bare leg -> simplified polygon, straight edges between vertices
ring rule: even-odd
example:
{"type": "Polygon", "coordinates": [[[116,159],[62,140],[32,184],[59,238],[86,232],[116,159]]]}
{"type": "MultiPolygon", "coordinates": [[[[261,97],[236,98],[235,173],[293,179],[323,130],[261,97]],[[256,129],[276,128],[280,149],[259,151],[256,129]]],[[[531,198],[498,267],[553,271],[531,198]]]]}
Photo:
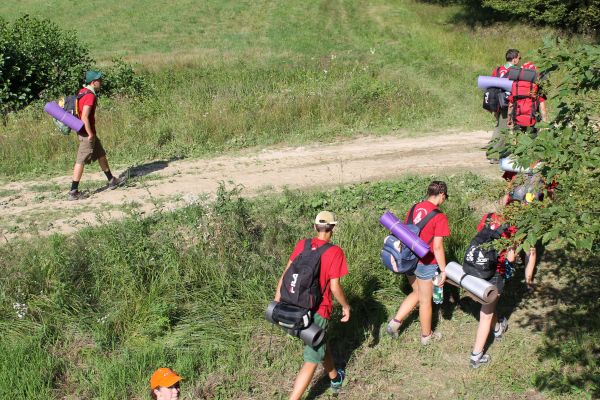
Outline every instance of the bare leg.
{"type": "Polygon", "coordinates": [[[398,321],[404,321],[408,316],[412,312],[419,302],[417,280],[415,276],[408,277],[410,283],[413,290],[404,300],[401,304],[394,318],[398,321]]]}
{"type": "Polygon", "coordinates": [[[324,360],[323,361],[323,366],[328,375],[331,380],[335,379],[337,376],[337,371],[334,364],[332,355],[331,354],[329,346],[327,346],[324,360]]]}
{"type": "Polygon", "coordinates": [[[472,352],[476,354],[482,352],[490,332],[494,319],[496,306],[498,302],[497,298],[493,303],[481,306],[480,319],[476,335],[475,343],[472,352]]]}
{"type": "Polygon", "coordinates": [[[432,331],[431,327],[432,321],[432,304],[433,284],[431,279],[423,280],[417,278],[418,293],[419,305],[419,315],[421,330],[421,335],[426,336],[430,335],[432,331]]]}
{"type": "Polygon", "coordinates": [[[78,182],[81,180],[84,170],[84,164],[81,164],[75,163],[74,167],[72,180],[76,182],[78,182]]]}
{"type": "Polygon", "coordinates": [[[315,363],[305,362],[301,368],[295,381],[292,393],[289,398],[291,400],[300,400],[310,383],[313,377],[315,372],[318,365],[315,363]]]}

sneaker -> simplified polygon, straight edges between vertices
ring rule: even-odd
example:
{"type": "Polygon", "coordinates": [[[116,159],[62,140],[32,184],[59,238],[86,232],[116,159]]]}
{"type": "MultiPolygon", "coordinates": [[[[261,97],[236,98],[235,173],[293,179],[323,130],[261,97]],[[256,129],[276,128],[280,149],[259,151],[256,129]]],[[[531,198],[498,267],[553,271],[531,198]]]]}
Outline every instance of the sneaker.
{"type": "Polygon", "coordinates": [[[507,331],[508,327],[508,322],[506,318],[502,316],[502,318],[499,322],[500,326],[498,330],[494,330],[494,334],[495,340],[501,340],[504,333],[507,331]]]}
{"type": "Polygon", "coordinates": [[[488,364],[491,360],[491,356],[487,354],[483,354],[478,358],[474,358],[471,354],[470,361],[470,367],[474,369],[476,369],[483,365],[488,364]]]}
{"type": "Polygon", "coordinates": [[[85,193],[78,190],[70,190],[68,194],[68,199],[69,201],[73,201],[80,200],[88,198],[88,195],[85,193]]]}
{"type": "Polygon", "coordinates": [[[425,346],[429,344],[431,340],[437,341],[441,340],[442,336],[442,335],[440,332],[436,331],[434,332],[433,332],[428,336],[425,337],[421,336],[421,343],[424,347],[425,346]]]}
{"type": "Polygon", "coordinates": [[[330,387],[333,393],[339,393],[342,387],[343,383],[345,379],[345,372],[344,370],[340,368],[341,369],[337,369],[337,373],[339,378],[341,378],[338,382],[330,381],[330,387]]]}
{"type": "Polygon", "coordinates": [[[388,324],[386,328],[386,333],[393,339],[397,339],[399,336],[399,330],[395,330],[388,324]]]}
{"type": "Polygon", "coordinates": [[[119,177],[121,178],[114,177],[109,181],[108,185],[108,189],[113,190],[117,188],[118,187],[122,186],[125,182],[126,181],[125,177],[119,177]]]}

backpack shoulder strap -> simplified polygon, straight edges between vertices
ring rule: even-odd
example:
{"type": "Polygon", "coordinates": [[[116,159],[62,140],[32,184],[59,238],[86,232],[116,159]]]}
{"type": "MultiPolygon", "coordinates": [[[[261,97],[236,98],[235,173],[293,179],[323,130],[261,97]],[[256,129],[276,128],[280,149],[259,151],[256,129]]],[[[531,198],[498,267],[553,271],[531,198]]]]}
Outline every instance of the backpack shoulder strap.
{"type": "Polygon", "coordinates": [[[496,77],[500,77],[500,72],[501,68],[499,65],[496,69],[495,74],[496,77]]]}
{"type": "Polygon", "coordinates": [[[325,243],[317,249],[317,251],[319,255],[320,258],[325,252],[326,251],[334,245],[330,243],[325,243]]]}
{"type": "Polygon", "coordinates": [[[493,212],[491,212],[486,215],[485,223],[488,224],[491,222],[493,214],[493,212]]]}
{"type": "Polygon", "coordinates": [[[409,213],[407,223],[409,224],[413,224],[414,220],[414,211],[418,203],[415,203],[411,208],[409,213]]]}
{"type": "Polygon", "coordinates": [[[91,90],[87,89],[85,91],[77,94],[76,96],[77,100],[81,99],[83,97],[88,94],[94,94],[95,97],[95,95],[91,90]]]}
{"type": "Polygon", "coordinates": [[[418,223],[415,225],[420,229],[422,230],[427,224],[432,219],[438,214],[442,213],[437,208],[435,209],[434,209],[424,218],[418,223]]]}

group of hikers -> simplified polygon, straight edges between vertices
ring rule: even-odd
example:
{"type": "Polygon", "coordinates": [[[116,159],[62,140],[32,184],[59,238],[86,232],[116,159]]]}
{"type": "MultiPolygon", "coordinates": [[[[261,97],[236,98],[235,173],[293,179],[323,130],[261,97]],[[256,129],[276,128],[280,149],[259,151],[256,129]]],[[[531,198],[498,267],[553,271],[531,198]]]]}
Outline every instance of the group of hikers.
{"type": "MultiPolygon", "coordinates": [[[[405,224],[421,224],[418,237],[430,246],[430,252],[419,259],[415,269],[405,274],[412,290],[401,303],[395,315],[388,322],[385,330],[392,339],[397,339],[408,316],[418,307],[420,330],[420,341],[423,346],[442,339],[442,333],[432,329],[434,287],[442,287],[446,281],[447,263],[443,240],[451,235],[447,216],[438,208],[449,199],[447,183],[435,180],[427,186],[425,199],[412,206],[404,219],[405,224]]],[[[349,273],[344,250],[330,242],[338,221],[332,212],[322,211],[314,218],[315,237],[298,241],[278,282],[274,297],[275,302],[282,301],[282,291],[308,291],[311,299],[310,322],[325,330],[331,318],[334,297],[342,308],[342,324],[351,318],[351,308],[339,280],[349,273]],[[311,262],[315,264],[312,272],[313,286],[302,286],[298,281],[302,272],[297,269],[311,262]]],[[[96,95],[102,84],[102,74],[96,71],[87,71],[86,85],[77,95],[77,111],[85,126],[78,134],[79,145],[69,198],[75,201],[86,197],[78,188],[85,164],[98,161],[107,178],[109,188],[116,188],[124,183],[124,179],[112,176],[104,149],[96,133],[95,119],[96,95]]],[[[504,288],[505,281],[513,272],[517,245],[513,243],[497,253],[493,275],[486,280],[497,288],[498,296],[494,301],[481,305],[479,322],[473,346],[468,358],[471,368],[477,368],[490,362],[491,357],[483,351],[491,331],[495,340],[500,340],[508,327],[507,318],[497,316],[496,308],[504,288]]],[[[526,112],[536,121],[540,118],[547,122],[547,115],[544,96],[538,93],[538,85],[525,96],[510,92],[500,93],[500,105],[492,110],[497,120],[490,148],[500,149],[507,129],[530,129],[535,135],[535,122],[519,124],[518,116],[526,112]],[[527,96],[530,104],[523,107],[519,102],[527,96]]],[[[305,345],[303,351],[304,362],[296,378],[289,399],[301,399],[312,380],[319,364],[323,364],[332,392],[339,392],[345,380],[345,371],[335,366],[330,347],[326,339],[316,346],[305,345]]],[[[484,215],[477,226],[478,233],[486,230],[496,232],[498,237],[511,238],[516,234],[516,227],[507,225],[502,212],[503,208],[513,202],[525,202],[533,199],[516,196],[511,186],[509,193],[499,200],[495,210],[484,215]]],[[[151,397],[156,400],[175,399],[179,396],[180,376],[169,368],[159,368],[150,379],[151,397]]],[[[509,49],[506,53],[506,63],[494,69],[493,76],[506,77],[519,65],[521,57],[517,50],[509,49]]],[[[526,284],[532,291],[537,255],[533,247],[527,254],[521,254],[524,260],[526,284]]],[[[535,70],[535,65],[525,62],[520,69],[535,70]]],[[[505,174],[505,179],[513,183],[516,174],[505,174]]],[[[488,156],[491,162],[498,162],[492,157],[488,156]]]]}

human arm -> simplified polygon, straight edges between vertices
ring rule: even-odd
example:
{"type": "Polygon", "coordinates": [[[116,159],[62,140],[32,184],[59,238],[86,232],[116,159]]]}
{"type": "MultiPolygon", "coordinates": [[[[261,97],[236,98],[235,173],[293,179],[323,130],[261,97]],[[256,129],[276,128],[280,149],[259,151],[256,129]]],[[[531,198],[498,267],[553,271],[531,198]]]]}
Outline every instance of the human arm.
{"type": "Polygon", "coordinates": [[[290,260],[287,265],[278,281],[277,287],[274,299],[274,301],[279,302],[281,297],[281,293],[280,291],[283,277],[293,261],[290,260]]]}
{"type": "Polygon", "coordinates": [[[350,306],[347,301],[343,290],[340,283],[339,278],[335,278],[330,280],[330,288],[332,293],[335,298],[340,304],[342,308],[343,317],[341,318],[341,322],[347,322],[350,318],[350,306]]]}
{"type": "Polygon", "coordinates": [[[546,101],[543,101],[541,102],[539,107],[543,122],[548,122],[548,116],[547,112],[546,101]]]}
{"type": "Polygon", "coordinates": [[[95,127],[92,127],[90,120],[90,116],[92,108],[90,105],[84,105],[82,111],[81,119],[84,124],[85,128],[85,130],[88,136],[88,140],[92,141],[95,136],[96,132],[95,131],[95,127]]]}
{"type": "Polygon", "coordinates": [[[533,283],[533,275],[536,263],[537,254],[536,249],[535,247],[531,247],[529,251],[529,257],[528,262],[526,266],[525,273],[525,277],[527,286],[531,286],[533,283]]]}
{"type": "Polygon", "coordinates": [[[446,263],[445,252],[443,242],[443,236],[434,236],[433,243],[433,252],[439,268],[441,272],[440,277],[439,286],[443,286],[445,282],[446,278],[446,273],[445,271],[446,267],[446,263]]]}

